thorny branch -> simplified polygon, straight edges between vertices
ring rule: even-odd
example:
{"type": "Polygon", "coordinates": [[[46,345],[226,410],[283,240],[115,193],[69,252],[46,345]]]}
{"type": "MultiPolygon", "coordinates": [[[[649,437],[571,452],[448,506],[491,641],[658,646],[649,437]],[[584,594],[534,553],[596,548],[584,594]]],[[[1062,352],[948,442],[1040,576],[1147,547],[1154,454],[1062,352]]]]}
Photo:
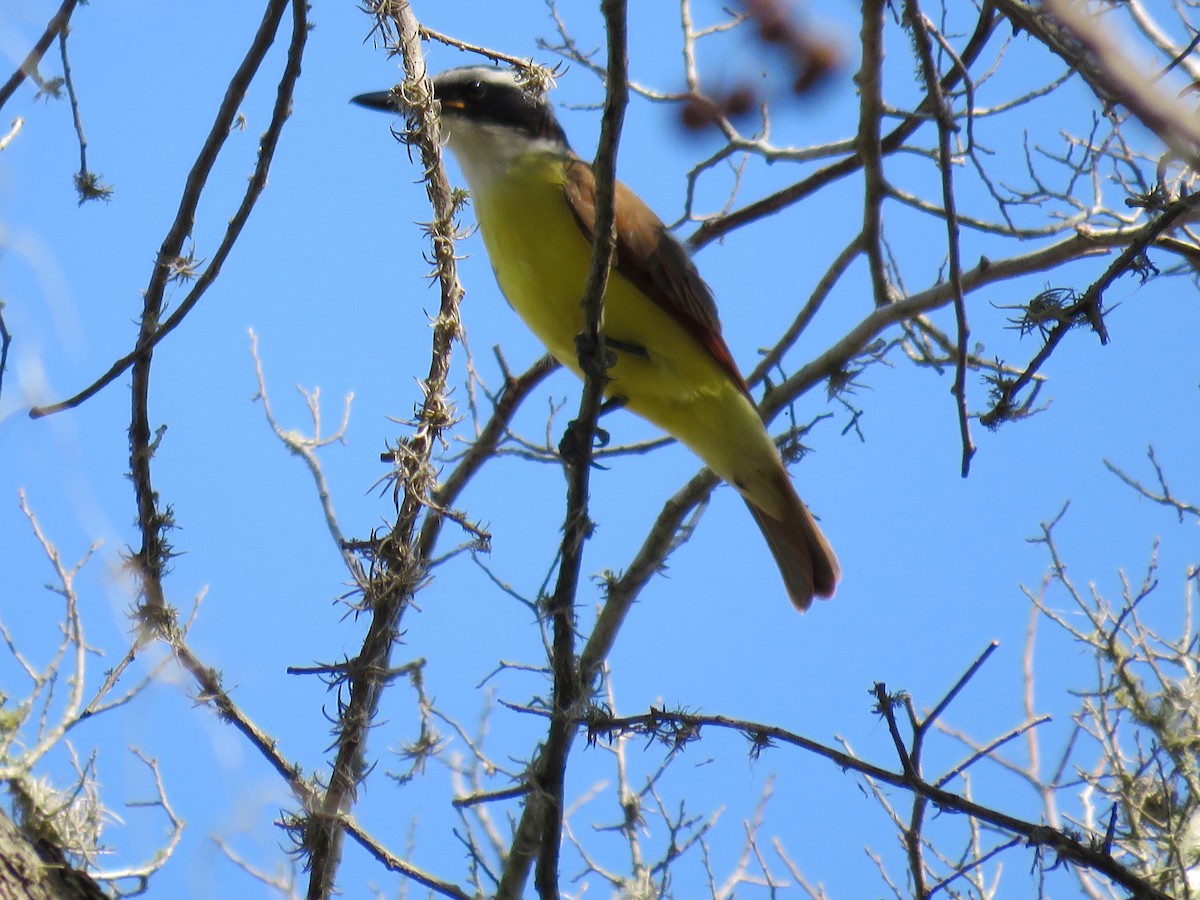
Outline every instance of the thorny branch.
{"type": "Polygon", "coordinates": [[[392,651],[399,637],[399,623],[413,595],[426,578],[428,557],[420,555],[416,541],[421,514],[439,515],[428,505],[436,484],[431,459],[455,415],[446,391],[453,346],[460,334],[459,304],[464,293],[458,279],[454,247],[456,206],[442,162],[439,127],[420,44],[419,25],[407,1],[397,0],[374,7],[378,27],[399,51],[404,71],[403,91],[411,114],[410,142],[418,148],[434,218],[428,227],[440,290],[440,307],[433,331],[430,367],[424,383],[425,395],[411,434],[394,450],[396,518],[388,534],[378,543],[375,566],[364,588],[363,607],[371,619],[361,649],[334,684],[350,698],[339,706],[335,732],[336,752],[328,784],[317,810],[299,830],[310,868],[308,898],[323,900],[333,891],[344,838],[342,814],[353,804],[359,784],[370,769],[365,748],[382,694],[390,681],[392,651]]]}
{"type": "MultiPolygon", "coordinates": [[[[201,701],[214,706],[221,718],[234,726],[275,768],[302,804],[309,807],[314,799],[313,788],[300,777],[299,770],[279,753],[276,742],[258,728],[228,696],[216,671],[203,663],[186,643],[186,627],[180,627],[175,610],[167,602],[164,580],[173,551],[166,535],[173,526],[171,509],[161,505],[151,480],[151,462],[164,430],[151,431],[149,407],[152,348],[165,332],[179,322],[219,272],[221,260],[231,248],[262,189],[279,134],[288,113],[307,34],[306,3],[272,0],[239,70],[232,79],[208,139],[191,171],[176,218],[168,231],[145,293],[138,348],[124,362],[133,367],[130,463],[138,509],[137,522],[143,546],[129,557],[129,566],[137,577],[141,597],[136,613],[142,631],[127,657],[104,684],[108,689],[148,639],[162,640],[171,650],[174,657],[193,678],[201,701]],[[270,48],[287,7],[293,11],[288,57],[280,80],[272,123],[263,139],[258,167],[242,204],[229,225],[223,246],[188,300],[170,319],[160,325],[165,289],[192,224],[196,208],[237,109],[270,48]]],[[[89,716],[107,707],[100,703],[103,691],[80,715],[89,716]]],[[[65,27],[65,19],[47,31],[52,36],[65,27]]],[[[72,4],[65,4],[59,15],[69,13],[72,4]]]]}
{"type": "MultiPolygon", "coordinates": [[[[920,720],[912,717],[912,744],[904,744],[894,709],[901,700],[888,694],[885,685],[877,684],[873,691],[877,699],[876,709],[895,736],[901,771],[894,771],[774,725],[715,715],[699,715],[654,708],[640,716],[614,717],[594,708],[580,723],[588,728],[589,741],[611,740],[618,735],[641,735],[661,742],[672,752],[679,752],[688,744],[700,739],[705,728],[728,729],[742,734],[749,742],[750,752],[755,758],[773,745],[786,744],[827,760],[841,769],[858,773],[873,783],[882,783],[911,792],[916,800],[932,805],[942,812],[959,813],[1019,838],[1028,846],[1050,850],[1058,859],[1095,872],[1149,900],[1171,900],[1167,895],[1117,861],[1106,847],[1076,837],[1064,830],[1014,817],[938,786],[938,780],[927,780],[913,761],[919,759],[923,739],[936,714],[920,720]]],[[[920,846],[919,819],[913,822],[917,832],[910,834],[910,846],[920,846]]],[[[918,855],[914,855],[915,875],[925,871],[918,855]]],[[[918,887],[918,896],[929,896],[929,888],[918,887]]]]}
{"type": "MultiPolygon", "coordinates": [[[[170,507],[160,508],[151,477],[151,460],[163,435],[163,428],[151,433],[149,406],[152,349],[162,331],[159,322],[164,306],[164,293],[171,274],[171,266],[191,230],[195,209],[240,102],[268,52],[287,6],[293,6],[292,40],[277,99],[273,128],[264,139],[257,189],[252,182],[240,211],[241,223],[231,222],[226,242],[230,247],[264,183],[274,141],[290,107],[292,90],[298,77],[307,29],[304,3],[272,0],[243,62],[232,80],[207,141],[191,172],[181,205],[164,242],[146,290],[137,350],[127,358],[133,367],[131,424],[130,428],[131,466],[142,546],[128,561],[138,578],[143,601],[138,616],[154,635],[166,636],[175,629],[174,614],[167,604],[163,582],[173,550],[166,536],[173,525],[170,507]]],[[[214,261],[204,286],[216,277],[219,268],[214,261]]],[[[171,317],[181,319],[186,303],[171,317]]],[[[200,299],[195,290],[192,305],[200,299]]],[[[31,416],[46,412],[34,409],[31,416]]]]}
{"type": "Polygon", "coordinates": [[[979,417],[985,427],[993,427],[1011,416],[1018,395],[1032,380],[1068,332],[1082,322],[1088,323],[1097,334],[1102,344],[1108,343],[1108,332],[1103,320],[1103,294],[1117,278],[1129,272],[1144,268],[1142,262],[1145,250],[1200,206],[1200,194],[1193,194],[1174,201],[1159,215],[1132,234],[1126,232],[1126,246],[1101,276],[1075,301],[1054,311],[1055,323],[1035,357],[1017,378],[998,377],[993,381],[996,386],[991,410],[979,417]]]}

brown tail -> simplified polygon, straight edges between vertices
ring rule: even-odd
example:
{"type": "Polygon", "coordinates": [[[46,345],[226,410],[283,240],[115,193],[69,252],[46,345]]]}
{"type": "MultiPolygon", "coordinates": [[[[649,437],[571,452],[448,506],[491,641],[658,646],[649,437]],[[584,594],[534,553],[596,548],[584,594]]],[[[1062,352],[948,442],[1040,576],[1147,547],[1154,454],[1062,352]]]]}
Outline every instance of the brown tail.
{"type": "Polygon", "coordinates": [[[831,547],[805,505],[796,492],[786,471],[780,466],[780,476],[777,480],[778,490],[786,502],[782,518],[775,518],[746,499],[747,505],[764,536],[779,568],[792,603],[802,612],[810,607],[814,595],[824,598],[832,597],[840,574],[839,564],[831,547]]]}

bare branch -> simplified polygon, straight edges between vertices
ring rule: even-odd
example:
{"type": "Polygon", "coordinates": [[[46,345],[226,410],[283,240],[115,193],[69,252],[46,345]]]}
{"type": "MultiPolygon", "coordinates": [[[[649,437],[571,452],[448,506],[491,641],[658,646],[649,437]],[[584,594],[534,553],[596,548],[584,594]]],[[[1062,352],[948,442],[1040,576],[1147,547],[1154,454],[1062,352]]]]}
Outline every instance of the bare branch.
{"type": "Polygon", "coordinates": [[[271,47],[286,8],[297,6],[289,0],[269,0],[261,23],[249,50],[230,82],[209,134],[188,176],[179,208],[161,247],[144,296],[144,306],[138,343],[131,352],[115,362],[109,370],[80,392],[63,401],[29,410],[34,419],[80,405],[139,362],[148,360],[154,347],[180,324],[219,275],[224,262],[239,237],[267,182],[267,177],[283,127],[291,111],[292,99],[307,36],[307,16],[295,12],[286,65],[279,81],[271,121],[260,142],[257,164],[238,208],[230,218],[223,238],[207,267],[175,311],[161,322],[166,285],[180,274],[179,260],[187,259],[182,249],[193,228],[197,208],[214,166],[250,86],[271,47]]]}
{"type": "Polygon", "coordinates": [[[38,72],[38,65],[55,38],[66,31],[71,16],[80,0],[63,0],[62,4],[49,21],[43,33],[17,69],[0,88],[0,107],[1,109],[27,77],[31,77],[40,83],[38,72]]]}
{"type": "Polygon", "coordinates": [[[587,726],[590,740],[625,733],[654,737],[671,749],[697,739],[703,728],[710,727],[732,730],[744,735],[753,748],[781,742],[828,760],[844,770],[854,771],[876,781],[907,790],[945,811],[962,813],[1022,839],[1028,845],[1053,851],[1059,858],[1100,873],[1115,883],[1151,900],[1170,900],[1166,894],[1116,861],[1108,852],[1051,827],[1013,817],[932,785],[914,772],[893,772],[779,727],[721,716],[697,715],[654,709],[641,716],[611,717],[596,711],[579,722],[587,726]]]}

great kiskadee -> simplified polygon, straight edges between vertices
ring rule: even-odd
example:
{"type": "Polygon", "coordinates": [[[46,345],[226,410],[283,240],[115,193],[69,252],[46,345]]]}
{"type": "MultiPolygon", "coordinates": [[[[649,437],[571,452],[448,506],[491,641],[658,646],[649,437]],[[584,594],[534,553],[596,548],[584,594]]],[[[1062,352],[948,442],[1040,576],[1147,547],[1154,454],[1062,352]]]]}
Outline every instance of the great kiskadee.
{"type": "MultiPolygon", "coordinates": [[[[658,426],[691,449],[712,471],[740,492],[773,553],[794,606],[805,611],[815,596],[831,597],[840,573],[836,557],[795,489],[724,340],[712,295],[686,252],[658,218],[632,191],[618,182],[615,193],[616,250],[604,302],[604,336],[616,360],[607,371],[606,395],[658,426]]],[[[581,300],[589,266],[595,216],[596,187],[592,167],[573,152],[546,96],[522,85],[513,72],[487,67],[464,67],[443,72],[432,80],[444,134],[469,186],[478,223],[499,287],[513,308],[558,361],[582,377],[575,338],[585,328],[581,300]]],[[[356,104],[384,111],[403,112],[393,91],[355,96],[356,104]]]]}

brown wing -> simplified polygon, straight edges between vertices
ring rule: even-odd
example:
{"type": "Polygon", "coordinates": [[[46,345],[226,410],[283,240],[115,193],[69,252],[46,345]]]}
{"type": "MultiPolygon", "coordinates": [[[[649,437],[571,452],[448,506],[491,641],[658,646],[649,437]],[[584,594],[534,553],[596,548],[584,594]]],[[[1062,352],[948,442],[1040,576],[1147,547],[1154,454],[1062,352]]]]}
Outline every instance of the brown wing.
{"type": "MultiPolygon", "coordinates": [[[[617,237],[614,262],[616,270],[685,328],[714,358],[747,395],[749,390],[722,336],[716,306],[710,291],[685,250],[648,206],[624,185],[617,182],[614,199],[617,237]]],[[[565,193],[576,222],[589,242],[594,239],[596,185],[592,166],[577,157],[566,163],[565,193]]]]}

